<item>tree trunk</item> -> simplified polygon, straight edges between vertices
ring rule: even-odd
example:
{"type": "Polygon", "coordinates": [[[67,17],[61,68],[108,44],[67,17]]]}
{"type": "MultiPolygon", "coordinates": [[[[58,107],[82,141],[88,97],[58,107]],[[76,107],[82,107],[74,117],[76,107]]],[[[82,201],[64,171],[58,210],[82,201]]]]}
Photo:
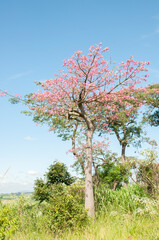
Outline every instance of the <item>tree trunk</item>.
{"type": "MultiPolygon", "coordinates": [[[[87,126],[86,141],[86,151],[85,170],[85,209],[88,209],[88,216],[94,218],[95,214],[94,203],[93,184],[92,171],[93,155],[92,150],[92,140],[95,127],[92,120],[88,117],[81,102],[80,101],[78,105],[81,112],[81,116],[84,120],[87,126]]],[[[81,99],[81,96],[78,98],[81,99]]]]}
{"type": "MultiPolygon", "coordinates": [[[[122,150],[121,155],[122,163],[125,163],[126,159],[126,156],[125,158],[126,155],[125,156],[126,147],[125,145],[122,145],[122,150]]],[[[123,182],[123,187],[126,187],[127,185],[127,183],[123,182]]]]}
{"type": "Polygon", "coordinates": [[[122,150],[121,155],[122,163],[125,163],[126,159],[125,155],[126,147],[125,145],[122,145],[122,150]]]}
{"type": "Polygon", "coordinates": [[[86,156],[85,173],[85,209],[88,209],[88,215],[94,218],[95,213],[94,210],[94,200],[93,187],[92,170],[92,164],[93,160],[92,153],[92,139],[94,130],[92,127],[90,130],[89,128],[87,133],[86,148],[86,156]]]}

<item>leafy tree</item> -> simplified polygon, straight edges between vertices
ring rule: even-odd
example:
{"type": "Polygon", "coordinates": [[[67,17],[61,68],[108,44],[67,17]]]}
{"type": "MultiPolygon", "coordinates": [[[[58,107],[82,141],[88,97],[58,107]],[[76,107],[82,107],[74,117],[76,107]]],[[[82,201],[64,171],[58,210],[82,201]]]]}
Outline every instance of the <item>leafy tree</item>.
{"type": "Polygon", "coordinates": [[[151,126],[155,126],[155,127],[159,126],[159,84],[152,84],[154,85],[150,85],[150,89],[158,89],[158,91],[156,92],[151,92],[145,96],[145,94],[143,94],[146,99],[146,105],[148,106],[148,110],[145,114],[143,120],[143,122],[148,122],[151,126]]]}
{"type": "Polygon", "coordinates": [[[53,184],[58,184],[60,183],[66,185],[71,185],[75,180],[75,178],[71,177],[70,173],[69,173],[65,164],[64,163],[56,162],[49,167],[48,170],[45,175],[46,179],[45,181],[42,179],[41,178],[36,180],[35,182],[34,191],[34,197],[35,199],[40,201],[41,202],[45,200],[49,200],[51,195],[52,191],[53,184]]]}
{"type": "Polygon", "coordinates": [[[48,187],[46,183],[45,183],[43,179],[39,178],[41,179],[36,179],[34,185],[34,192],[33,197],[34,195],[35,200],[37,200],[41,202],[43,202],[45,200],[49,200],[49,199],[51,188],[48,187]]]}
{"type": "Polygon", "coordinates": [[[70,174],[67,169],[66,165],[63,163],[55,162],[54,164],[50,165],[49,169],[48,167],[48,171],[45,175],[46,177],[47,185],[48,185],[56,183],[63,183],[67,185],[71,185],[75,180],[70,174]]]}
{"type": "Polygon", "coordinates": [[[107,116],[107,124],[109,125],[104,128],[99,130],[101,132],[98,134],[102,135],[106,133],[115,134],[115,135],[121,146],[121,159],[123,163],[126,161],[126,147],[130,146],[132,144],[136,146],[139,146],[143,137],[143,131],[141,125],[137,124],[137,119],[139,106],[135,108],[135,104],[134,104],[131,109],[125,106],[120,107],[119,110],[118,118],[113,119],[112,117],[115,113],[114,112],[110,113],[110,116],[107,116]],[[108,132],[108,126],[111,131],[111,133],[109,130],[108,132]]]}
{"type": "Polygon", "coordinates": [[[148,70],[144,67],[150,63],[148,62],[138,62],[131,58],[124,63],[124,61],[114,69],[111,69],[108,62],[103,57],[104,52],[108,51],[108,48],[102,49],[100,45],[90,47],[88,55],[82,55],[82,51],[78,51],[69,59],[65,59],[63,66],[67,69],[66,72],[63,71],[53,79],[47,80],[43,83],[37,83],[45,90],[42,92],[31,94],[26,100],[28,103],[36,121],[43,122],[43,120],[49,123],[49,127],[52,122],[52,129],[55,131],[59,129],[60,123],[64,124],[64,129],[72,128],[78,122],[85,134],[86,138],[86,162],[84,172],[85,170],[85,208],[89,210],[88,213],[90,216],[94,216],[94,202],[93,191],[92,168],[92,164],[93,160],[92,155],[92,141],[95,130],[103,126],[107,126],[106,117],[111,111],[115,112],[112,118],[118,118],[119,105],[124,106],[124,105],[131,106],[134,104],[141,106],[141,100],[139,100],[133,96],[133,92],[137,93],[140,89],[134,88],[136,84],[147,78],[147,74],[142,76],[141,73],[148,70]],[[104,116],[102,113],[104,107],[104,116]]]}
{"type": "Polygon", "coordinates": [[[129,166],[121,163],[117,163],[111,162],[109,163],[104,165],[98,169],[98,172],[100,183],[104,183],[108,185],[108,187],[114,190],[116,189],[120,189],[123,185],[123,181],[124,183],[128,183],[128,175],[130,174],[129,170],[130,172],[129,166]]]}

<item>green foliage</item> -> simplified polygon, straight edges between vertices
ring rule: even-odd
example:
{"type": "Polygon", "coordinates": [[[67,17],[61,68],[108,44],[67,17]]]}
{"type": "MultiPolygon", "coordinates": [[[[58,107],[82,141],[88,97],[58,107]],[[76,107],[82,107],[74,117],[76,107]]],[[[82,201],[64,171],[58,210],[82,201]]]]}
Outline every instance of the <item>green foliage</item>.
{"type": "Polygon", "coordinates": [[[34,192],[34,197],[35,199],[40,201],[41,202],[45,200],[48,200],[51,194],[52,190],[53,184],[56,184],[61,183],[67,185],[71,185],[75,180],[75,178],[71,177],[70,173],[69,173],[65,164],[64,163],[54,162],[54,164],[50,165],[46,174],[45,173],[46,181],[40,178],[35,181],[34,192]]]}
{"type": "Polygon", "coordinates": [[[45,200],[48,200],[49,199],[49,195],[51,190],[49,186],[47,186],[47,185],[44,181],[44,180],[40,178],[41,179],[36,179],[35,182],[34,189],[34,193],[33,195],[35,200],[37,200],[41,202],[45,200]]]}
{"type": "Polygon", "coordinates": [[[119,119],[115,121],[112,124],[110,121],[109,125],[110,129],[114,132],[121,146],[129,147],[131,144],[136,147],[141,147],[141,143],[142,139],[143,131],[142,127],[137,123],[137,118],[138,114],[137,113],[137,108],[135,113],[134,113],[133,117],[127,117],[126,115],[122,117],[122,120],[119,119]]]}
{"type": "MultiPolygon", "coordinates": [[[[143,139],[143,126],[142,125],[138,123],[139,109],[138,103],[137,105],[136,102],[129,100],[133,106],[134,107],[130,109],[129,107],[121,105],[120,103],[116,103],[118,110],[117,112],[110,112],[106,117],[106,121],[108,125],[108,127],[106,126],[101,129],[102,128],[99,129],[100,135],[107,133],[109,133],[107,129],[109,129],[113,130],[109,134],[115,134],[116,137],[123,149],[125,149],[131,145],[135,146],[136,147],[141,147],[141,143],[143,139]],[[118,118],[113,119],[112,116],[117,114],[118,118]]],[[[130,93],[133,94],[135,93],[130,93]]]]}
{"type": "Polygon", "coordinates": [[[155,127],[159,126],[159,110],[156,110],[154,113],[149,116],[149,122],[151,126],[155,126],[155,127]]]}
{"type": "MultiPolygon", "coordinates": [[[[39,124],[46,124],[49,128],[49,130],[55,132],[53,133],[57,133],[57,136],[62,138],[63,142],[72,138],[72,133],[74,122],[70,120],[69,122],[66,118],[64,118],[58,115],[54,116],[49,115],[51,114],[40,112],[39,110],[37,113],[33,112],[31,110],[29,111],[23,111],[21,112],[27,116],[31,116],[33,117],[33,121],[39,124]]],[[[28,104],[32,107],[38,106],[35,100],[31,99],[32,94],[33,93],[26,95],[24,101],[27,106],[28,104]]],[[[40,85],[40,83],[36,84],[39,85],[40,85]]]]}
{"type": "Polygon", "coordinates": [[[16,97],[13,97],[9,99],[9,102],[13,104],[16,104],[20,102],[20,98],[16,97]]]}
{"type": "Polygon", "coordinates": [[[17,217],[16,223],[18,227],[18,231],[20,231],[24,233],[25,234],[30,231],[30,232],[37,231],[35,230],[39,231],[39,229],[37,227],[37,219],[38,205],[29,197],[22,195],[15,200],[14,201],[12,205],[12,210],[17,217]]]}
{"type": "Polygon", "coordinates": [[[108,211],[108,209],[111,210],[111,209],[116,210],[123,212],[134,212],[137,210],[136,209],[144,207],[140,204],[140,202],[136,200],[135,196],[138,196],[139,198],[140,199],[147,196],[146,192],[140,187],[136,185],[128,186],[126,188],[122,188],[119,190],[113,191],[115,190],[108,189],[106,184],[105,186],[104,184],[99,187],[95,189],[95,203],[97,212],[108,211]]]}
{"type": "Polygon", "coordinates": [[[128,214],[122,214],[113,212],[115,213],[100,215],[96,220],[85,229],[78,229],[71,231],[66,229],[64,233],[53,236],[49,233],[43,232],[42,233],[34,232],[24,234],[17,232],[17,234],[13,236],[12,240],[159,240],[159,217],[144,216],[140,216],[128,214]]]}
{"type": "Polygon", "coordinates": [[[50,165],[50,166],[47,173],[45,174],[47,181],[47,185],[53,184],[56,183],[63,183],[67,185],[71,185],[74,181],[75,179],[72,177],[71,176],[67,169],[66,165],[63,163],[56,162],[52,165],[50,165]]]}
{"type": "Polygon", "coordinates": [[[76,182],[69,186],[60,183],[52,185],[52,191],[48,201],[43,201],[40,205],[29,197],[21,196],[4,206],[2,204],[0,211],[0,240],[9,239],[20,240],[24,239],[28,240],[35,239],[46,240],[44,239],[72,240],[77,239],[81,240],[86,239],[105,239],[106,235],[108,239],[127,239],[132,238],[137,239],[158,240],[159,202],[148,197],[143,189],[136,185],[128,186],[115,191],[108,189],[106,185],[98,186],[95,190],[96,218],[93,224],[91,224],[91,220],[88,218],[86,210],[84,208],[84,182],[76,182]]]}
{"type": "Polygon", "coordinates": [[[141,152],[141,155],[145,158],[141,159],[137,159],[136,161],[137,169],[138,169],[137,176],[137,180],[145,189],[149,195],[154,197],[159,194],[159,169],[158,156],[157,151],[149,149],[145,149],[145,150],[141,152]]]}
{"type": "Polygon", "coordinates": [[[0,239],[3,240],[10,236],[13,232],[14,233],[17,228],[18,224],[17,226],[17,217],[15,213],[14,215],[14,213],[9,205],[7,206],[1,206],[0,209],[0,239]]]}
{"type": "Polygon", "coordinates": [[[129,165],[125,163],[125,164],[120,163],[116,164],[114,162],[110,162],[110,163],[103,165],[99,170],[98,168],[99,181],[101,184],[103,183],[107,184],[108,188],[114,189],[120,189],[122,187],[122,183],[128,183],[128,176],[130,169],[129,170],[129,165]]]}
{"type": "MultiPolygon", "coordinates": [[[[143,119],[143,122],[147,122],[148,123],[152,126],[156,126],[155,127],[159,126],[159,92],[154,93],[153,91],[152,93],[148,94],[146,94],[146,97],[144,93],[143,95],[146,100],[146,105],[148,106],[148,110],[149,111],[145,112],[143,119]]],[[[158,89],[159,91],[159,84],[154,84],[149,86],[151,90],[152,89],[158,89]]]]}
{"type": "Polygon", "coordinates": [[[139,207],[133,212],[137,215],[150,215],[152,216],[159,215],[159,200],[155,200],[148,197],[142,197],[142,198],[138,196],[134,196],[134,201],[137,203],[135,204],[139,207]]]}
{"type": "Polygon", "coordinates": [[[81,227],[85,226],[88,222],[88,217],[87,212],[84,208],[84,186],[82,182],[77,182],[73,184],[75,180],[69,173],[65,164],[56,162],[48,168],[48,172],[45,174],[46,180],[41,179],[37,179],[35,183],[34,191],[34,199],[40,201],[39,208],[38,212],[39,212],[37,224],[38,229],[40,229],[40,226],[44,226],[45,230],[50,231],[55,233],[60,231],[64,231],[64,229],[68,228],[72,229],[77,227],[81,227]]]}
{"type": "MultiPolygon", "coordinates": [[[[159,92],[156,92],[156,93],[153,91],[151,92],[153,93],[147,94],[145,95],[147,96],[143,96],[146,98],[147,105],[149,105],[149,107],[152,107],[156,108],[154,107],[158,108],[159,106],[159,92]]],[[[154,90],[153,89],[159,90],[159,84],[153,84],[149,86],[150,89],[154,90]]]]}
{"type": "Polygon", "coordinates": [[[87,211],[84,209],[83,200],[77,193],[77,189],[78,191],[79,190],[79,186],[76,188],[75,186],[72,190],[70,186],[68,186],[61,184],[55,184],[53,185],[52,186],[52,191],[50,196],[49,201],[41,203],[41,210],[42,214],[39,218],[42,223],[45,227],[47,229],[54,233],[57,232],[63,231],[68,228],[72,229],[74,228],[86,226],[88,223],[88,218],[87,211]],[[75,195],[75,190],[76,189],[76,193],[75,195]]]}
{"type": "Polygon", "coordinates": [[[84,205],[85,191],[85,185],[84,181],[77,181],[68,187],[70,188],[68,189],[71,195],[76,199],[77,199],[78,203],[84,205]]]}

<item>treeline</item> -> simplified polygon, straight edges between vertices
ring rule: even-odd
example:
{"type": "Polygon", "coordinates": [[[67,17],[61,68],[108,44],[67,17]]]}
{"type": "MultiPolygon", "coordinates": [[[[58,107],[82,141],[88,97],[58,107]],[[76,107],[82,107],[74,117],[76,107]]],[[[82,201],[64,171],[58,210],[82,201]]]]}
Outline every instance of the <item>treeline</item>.
{"type": "Polygon", "coordinates": [[[23,195],[29,195],[33,193],[29,192],[17,192],[15,193],[1,193],[0,195],[0,199],[3,200],[3,199],[7,200],[11,200],[15,199],[15,198],[20,196],[23,195]]]}

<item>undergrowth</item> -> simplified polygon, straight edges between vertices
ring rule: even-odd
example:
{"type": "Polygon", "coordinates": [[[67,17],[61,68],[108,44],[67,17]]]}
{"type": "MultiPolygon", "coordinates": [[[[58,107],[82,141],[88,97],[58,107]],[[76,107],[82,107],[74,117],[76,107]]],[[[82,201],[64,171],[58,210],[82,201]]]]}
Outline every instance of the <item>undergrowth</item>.
{"type": "Polygon", "coordinates": [[[87,217],[87,213],[84,209],[83,198],[84,196],[82,183],[68,187],[59,185],[54,188],[50,200],[47,202],[39,203],[30,198],[27,198],[23,196],[8,204],[1,204],[0,209],[0,239],[27,240],[45,240],[49,239],[62,240],[110,240],[159,240],[159,200],[149,198],[142,189],[135,185],[131,186],[115,191],[108,189],[103,185],[97,189],[95,189],[95,200],[96,214],[95,221],[93,221],[87,217]]]}

